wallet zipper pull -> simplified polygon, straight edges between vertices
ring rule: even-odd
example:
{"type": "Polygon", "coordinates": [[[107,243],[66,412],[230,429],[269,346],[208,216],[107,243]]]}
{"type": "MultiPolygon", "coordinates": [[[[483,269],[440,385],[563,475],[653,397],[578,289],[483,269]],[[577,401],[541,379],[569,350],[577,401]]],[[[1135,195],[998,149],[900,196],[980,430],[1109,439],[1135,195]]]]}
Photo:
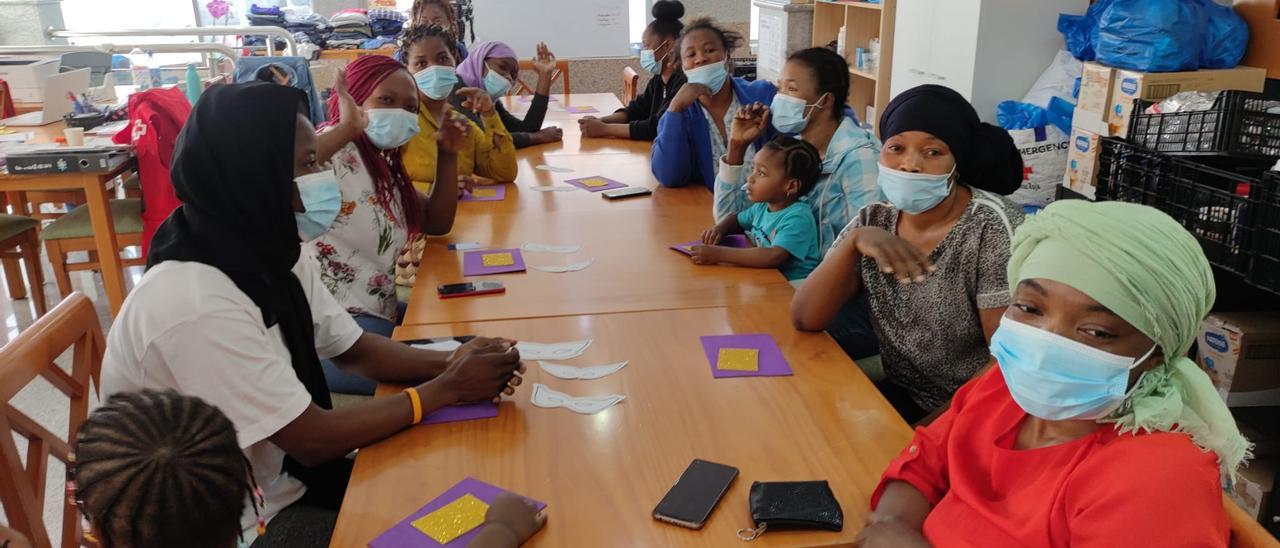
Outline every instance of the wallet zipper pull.
{"type": "Polygon", "coordinates": [[[767,530],[767,522],[754,529],[750,528],[742,528],[737,531],[737,537],[743,541],[751,541],[761,536],[767,530]]]}

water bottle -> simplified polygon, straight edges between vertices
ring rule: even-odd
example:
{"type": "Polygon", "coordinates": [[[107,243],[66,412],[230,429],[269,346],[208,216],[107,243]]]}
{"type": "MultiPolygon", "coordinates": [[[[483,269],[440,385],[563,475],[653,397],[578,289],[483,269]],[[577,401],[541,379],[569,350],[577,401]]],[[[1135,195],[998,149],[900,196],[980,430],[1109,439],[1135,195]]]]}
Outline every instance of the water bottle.
{"type": "Polygon", "coordinates": [[[148,65],[150,68],[150,87],[159,88],[164,86],[163,79],[160,67],[154,60],[153,52],[148,52],[147,56],[148,58],[148,65]]]}
{"type": "Polygon", "coordinates": [[[138,91],[142,91],[151,88],[151,78],[147,66],[147,54],[138,48],[134,48],[128,56],[131,64],[131,69],[132,82],[136,86],[138,91]]]}
{"type": "Polygon", "coordinates": [[[203,85],[194,63],[189,63],[187,66],[185,79],[186,87],[186,95],[192,105],[196,103],[202,91],[203,85]]]}

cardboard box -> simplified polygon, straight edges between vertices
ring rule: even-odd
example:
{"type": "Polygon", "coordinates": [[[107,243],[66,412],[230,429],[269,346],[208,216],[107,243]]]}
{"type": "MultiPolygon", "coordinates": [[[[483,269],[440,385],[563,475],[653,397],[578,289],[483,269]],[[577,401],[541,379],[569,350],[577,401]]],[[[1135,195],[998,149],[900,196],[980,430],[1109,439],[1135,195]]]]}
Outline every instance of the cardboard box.
{"type": "Polygon", "coordinates": [[[1255,520],[1259,520],[1264,512],[1268,509],[1274,486],[1277,470],[1280,466],[1280,461],[1272,460],[1255,460],[1249,462],[1247,466],[1241,469],[1238,479],[1233,485],[1228,494],[1241,508],[1255,520]]]}
{"type": "Polygon", "coordinates": [[[1246,407],[1280,405],[1280,312],[1225,312],[1212,314],[1203,321],[1197,338],[1200,364],[1211,376],[1220,394],[1229,406],[1246,407]]]}
{"type": "Polygon", "coordinates": [[[1082,111],[1088,111],[1104,118],[1111,103],[1115,69],[1095,62],[1084,62],[1077,107],[1077,115],[1082,111]]]}
{"type": "Polygon", "coordinates": [[[1121,70],[1115,72],[1112,97],[1108,111],[1108,121],[1112,134],[1122,138],[1126,137],[1132,112],[1134,99],[1140,98],[1147,101],[1160,101],[1182,91],[1201,91],[1238,90],[1262,92],[1265,84],[1266,70],[1259,68],[1239,66],[1231,69],[1160,73],[1149,73],[1121,70]]]}
{"type": "Polygon", "coordinates": [[[1090,199],[1096,199],[1096,181],[1099,162],[1100,135],[1078,127],[1073,127],[1069,142],[1069,146],[1066,172],[1064,177],[1063,186],[1083,195],[1090,199]]]}
{"type": "Polygon", "coordinates": [[[1249,30],[1249,41],[1243,61],[1245,65],[1265,68],[1268,72],[1269,78],[1280,79],[1280,40],[1275,39],[1280,35],[1280,0],[1234,0],[1233,9],[1247,22],[1249,30]]]}

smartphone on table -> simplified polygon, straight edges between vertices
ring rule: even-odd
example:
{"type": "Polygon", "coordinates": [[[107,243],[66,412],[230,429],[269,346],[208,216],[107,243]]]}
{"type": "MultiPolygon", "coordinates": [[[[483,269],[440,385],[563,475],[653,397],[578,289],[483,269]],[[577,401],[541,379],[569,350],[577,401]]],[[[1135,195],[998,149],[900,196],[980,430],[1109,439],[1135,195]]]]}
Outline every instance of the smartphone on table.
{"type": "Polygon", "coordinates": [[[712,511],[729,488],[738,474],[738,469],[726,465],[695,459],[683,473],[654,509],[653,516],[657,520],[692,529],[701,529],[712,511]]]}
{"type": "Polygon", "coordinates": [[[614,200],[647,195],[652,194],[651,190],[645,187],[633,186],[613,189],[602,192],[602,197],[609,200],[614,200]]]}
{"type": "Polygon", "coordinates": [[[480,295],[505,293],[505,288],[501,282],[495,281],[482,281],[478,282],[470,282],[449,284],[445,284],[438,286],[438,292],[441,299],[480,295]]]}

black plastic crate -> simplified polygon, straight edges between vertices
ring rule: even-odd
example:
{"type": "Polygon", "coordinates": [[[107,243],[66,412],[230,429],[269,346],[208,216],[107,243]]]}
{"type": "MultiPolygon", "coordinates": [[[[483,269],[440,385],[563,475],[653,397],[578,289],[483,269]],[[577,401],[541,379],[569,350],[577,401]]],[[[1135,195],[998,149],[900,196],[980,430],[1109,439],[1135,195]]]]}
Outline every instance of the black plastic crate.
{"type": "Polygon", "coordinates": [[[1264,198],[1259,211],[1257,227],[1254,236],[1254,262],[1249,277],[1249,283],[1276,293],[1280,293],[1280,172],[1270,171],[1263,177],[1269,187],[1269,191],[1264,198]]]}
{"type": "Polygon", "coordinates": [[[1128,135],[1129,141],[1155,151],[1178,155],[1217,155],[1244,158],[1280,158],[1280,101],[1266,99],[1261,93],[1233,90],[1220,92],[1211,110],[1157,114],[1143,114],[1152,102],[1136,100],[1128,135]]]}
{"type": "Polygon", "coordinates": [[[1267,186],[1260,178],[1212,167],[1163,154],[1113,138],[1104,138],[1101,145],[1098,184],[1098,199],[1122,201],[1150,205],[1165,212],[1179,222],[1198,238],[1210,263],[1243,277],[1249,276],[1254,255],[1253,238],[1267,186]]]}

